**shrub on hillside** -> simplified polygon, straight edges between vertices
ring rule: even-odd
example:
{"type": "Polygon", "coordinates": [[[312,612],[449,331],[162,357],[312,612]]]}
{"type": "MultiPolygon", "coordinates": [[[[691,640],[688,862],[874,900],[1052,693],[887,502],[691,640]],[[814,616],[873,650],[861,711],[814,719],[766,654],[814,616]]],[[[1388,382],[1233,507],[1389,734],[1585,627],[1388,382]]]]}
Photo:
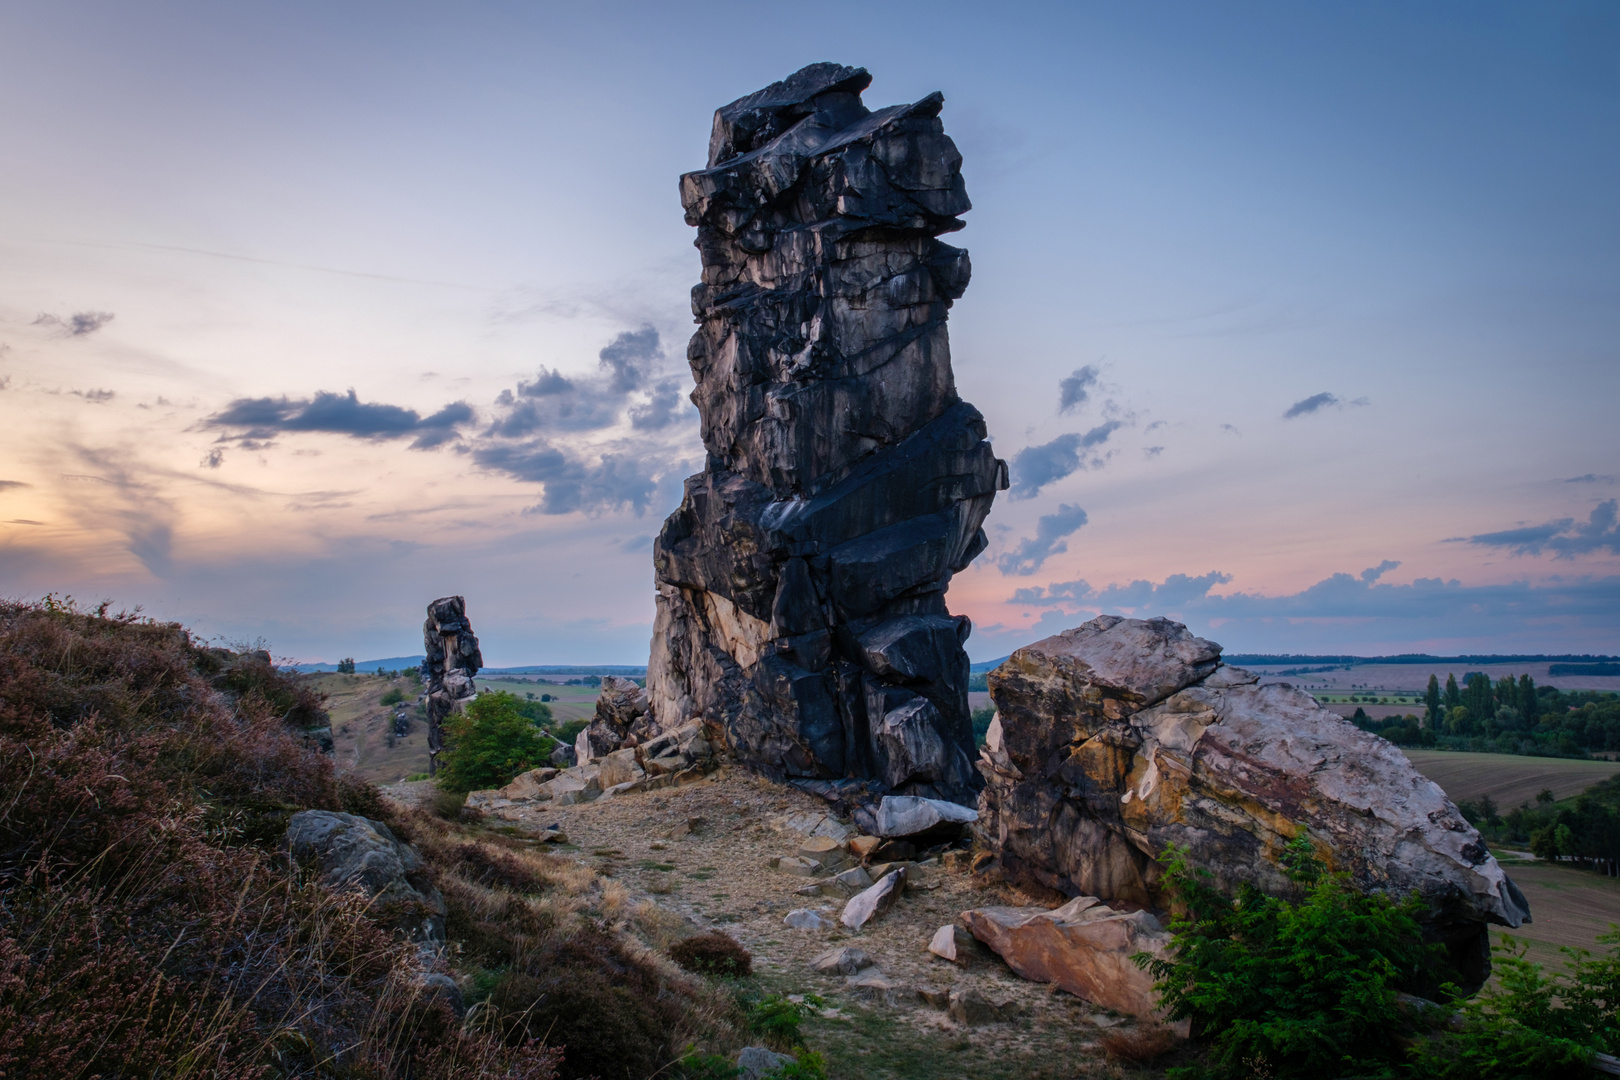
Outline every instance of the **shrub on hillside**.
{"type": "Polygon", "coordinates": [[[523,772],[546,763],[556,743],[520,711],[521,700],[507,692],[488,692],[480,695],[445,722],[446,748],[439,756],[438,784],[448,791],[468,791],[501,787],[523,772]]]}
{"type": "Polygon", "coordinates": [[[668,951],[671,958],[684,969],[703,975],[739,978],[752,974],[752,959],[750,953],[735,939],[721,932],[715,931],[685,939],[670,947],[668,951]]]}
{"type": "Polygon", "coordinates": [[[1247,884],[1234,900],[1220,895],[1208,883],[1208,874],[1189,865],[1185,850],[1170,846],[1164,854],[1165,886],[1175,900],[1172,957],[1163,960],[1139,953],[1135,961],[1153,971],[1171,1019],[1192,1018],[1196,1034],[1210,1041],[1209,1066],[1216,1077],[1248,1077],[1263,1068],[1276,1078],[1389,1074],[1407,1057],[1402,1041],[1407,1025],[1398,1007],[1397,991],[1416,988],[1434,960],[1434,950],[1424,945],[1420,925],[1421,900],[1414,897],[1399,905],[1382,894],[1359,894],[1344,876],[1324,873],[1302,829],[1282,857],[1289,876],[1307,892],[1298,903],[1265,895],[1247,884]]]}

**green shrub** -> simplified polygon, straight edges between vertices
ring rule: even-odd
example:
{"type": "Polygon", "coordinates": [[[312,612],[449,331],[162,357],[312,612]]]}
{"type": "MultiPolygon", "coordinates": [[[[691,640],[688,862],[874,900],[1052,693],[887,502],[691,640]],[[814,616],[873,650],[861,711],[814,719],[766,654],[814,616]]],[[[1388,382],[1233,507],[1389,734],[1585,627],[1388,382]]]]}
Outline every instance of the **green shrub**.
{"type": "Polygon", "coordinates": [[[379,703],[385,706],[390,706],[403,703],[407,700],[407,696],[401,688],[397,687],[393,687],[383,694],[379,703]]]}
{"type": "Polygon", "coordinates": [[[589,726],[589,721],[581,718],[566,721],[556,727],[554,731],[556,738],[565,744],[573,745],[579,733],[589,726]]]}
{"type": "Polygon", "coordinates": [[[1575,1075],[1591,1063],[1596,1052],[1610,1052],[1620,1045],[1620,929],[1612,929],[1597,940],[1610,947],[1606,955],[1593,959],[1588,951],[1564,947],[1566,972],[1548,977],[1537,964],[1524,960],[1524,948],[1505,935],[1494,966],[1496,977],[1478,997],[1462,1006],[1463,1031],[1441,1031],[1419,1045],[1414,1054],[1413,1074],[1443,1080],[1516,1080],[1521,1077],[1555,1077],[1575,1075]]]}
{"type": "Polygon", "coordinates": [[[677,943],[669,949],[669,955],[684,969],[701,974],[725,977],[746,977],[752,973],[751,955],[744,947],[729,935],[717,931],[692,937],[677,943]]]}
{"type": "Polygon", "coordinates": [[[694,1047],[689,1045],[685,1054],[676,1064],[673,1071],[673,1080],[736,1080],[740,1072],[739,1067],[729,1058],[720,1054],[699,1054],[694,1047]]]}
{"type": "Polygon", "coordinates": [[[522,700],[507,692],[483,693],[467,704],[462,712],[448,718],[445,727],[447,748],[439,757],[438,784],[446,790],[463,792],[504,786],[520,773],[546,763],[556,743],[535,726],[518,708],[522,700]]]}
{"type": "MultiPolygon", "coordinates": [[[[1418,921],[1423,902],[1415,896],[1398,905],[1382,894],[1359,894],[1344,875],[1325,875],[1303,829],[1282,856],[1286,871],[1307,893],[1298,903],[1266,896],[1247,884],[1235,900],[1221,896],[1207,883],[1208,874],[1189,865],[1186,848],[1168,847],[1161,859],[1167,867],[1164,884],[1175,900],[1172,957],[1164,960],[1139,953],[1135,962],[1151,970],[1173,1019],[1192,1018],[1197,1035],[1210,1040],[1209,1073],[1219,1077],[1247,1077],[1264,1069],[1277,1078],[1391,1075],[1406,1056],[1400,1040],[1408,1025],[1398,1010],[1397,991],[1417,986],[1437,951],[1424,945],[1418,921]]],[[[1197,1075],[1184,1069],[1170,1075],[1197,1075]]]]}
{"type": "Polygon", "coordinates": [[[995,715],[996,710],[992,707],[985,707],[971,711],[971,718],[972,728],[976,745],[982,747],[985,743],[989,726],[995,715]]]}
{"type": "Polygon", "coordinates": [[[801,1048],[795,1052],[795,1061],[765,1074],[762,1080],[828,1080],[827,1064],[824,1057],[821,1053],[801,1048]]]}
{"type": "Polygon", "coordinates": [[[768,1046],[783,1050],[791,1050],[802,1046],[799,1024],[823,1004],[823,1000],[814,995],[805,995],[802,1002],[794,1002],[781,995],[771,994],[749,1004],[747,1011],[747,1023],[749,1030],[763,1036],[768,1046]]]}

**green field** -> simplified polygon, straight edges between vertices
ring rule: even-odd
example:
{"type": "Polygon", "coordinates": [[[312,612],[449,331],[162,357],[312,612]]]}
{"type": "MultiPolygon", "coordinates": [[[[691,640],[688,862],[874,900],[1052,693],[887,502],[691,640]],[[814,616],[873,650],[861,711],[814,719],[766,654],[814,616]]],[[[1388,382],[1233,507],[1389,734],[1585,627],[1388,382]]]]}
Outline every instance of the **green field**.
{"type": "Polygon", "coordinates": [[[1557,800],[1573,797],[1594,784],[1620,773],[1620,762],[1413,749],[1405,749],[1404,753],[1416,768],[1438,784],[1454,802],[1472,801],[1488,794],[1503,811],[1534,800],[1542,790],[1550,789],[1557,800]]]}

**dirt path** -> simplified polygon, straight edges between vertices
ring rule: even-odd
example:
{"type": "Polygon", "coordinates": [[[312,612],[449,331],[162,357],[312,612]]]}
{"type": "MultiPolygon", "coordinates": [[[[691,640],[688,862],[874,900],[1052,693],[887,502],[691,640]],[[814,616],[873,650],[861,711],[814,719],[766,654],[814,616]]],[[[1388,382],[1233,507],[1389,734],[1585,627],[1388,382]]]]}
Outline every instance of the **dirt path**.
{"type": "MultiPolygon", "coordinates": [[[[558,808],[542,802],[515,813],[504,825],[528,833],[558,825],[572,841],[562,849],[700,930],[721,929],[743,943],[755,957],[756,973],[768,991],[820,994],[830,1006],[806,1027],[812,1047],[826,1053],[834,1076],[843,1080],[914,1077],[1039,1080],[1131,1074],[1108,1062],[1096,1039],[1103,1030],[1123,1023],[1075,997],[1020,979],[988,952],[961,967],[933,957],[925,948],[934,932],[969,907],[1033,902],[1005,885],[983,883],[965,872],[924,865],[915,872],[912,886],[894,909],[858,934],[836,924],[844,900],[796,895],[810,881],[768,867],[770,857],[793,855],[804,838],[792,825],[806,826],[826,813],[825,802],[731,767],[691,786],[558,808]],[[972,988],[994,1003],[1017,1001],[1022,1015],[1011,1021],[969,1028],[921,1002],[892,1005],[854,1000],[843,978],[814,973],[810,962],[830,949],[848,945],[864,950],[884,973],[909,987],[972,988]],[[818,931],[793,929],[782,922],[790,909],[817,908],[836,928],[818,931]]],[[[398,785],[389,793],[409,799],[420,785],[398,785]]]]}

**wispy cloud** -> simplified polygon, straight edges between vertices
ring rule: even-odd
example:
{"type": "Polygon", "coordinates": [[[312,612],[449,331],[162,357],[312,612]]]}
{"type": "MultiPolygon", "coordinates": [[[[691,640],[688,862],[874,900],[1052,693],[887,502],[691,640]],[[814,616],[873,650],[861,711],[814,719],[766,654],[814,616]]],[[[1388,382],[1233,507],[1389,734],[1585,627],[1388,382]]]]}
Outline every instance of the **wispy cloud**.
{"type": "Polygon", "coordinates": [[[1066,552],[1067,546],[1064,539],[1084,526],[1088,520],[1086,512],[1078,506],[1064,504],[1059,506],[1056,513],[1038,518],[1035,536],[1022,539],[1017,547],[999,557],[997,565],[1003,575],[1027,576],[1036,572],[1051,555],[1066,552]]]}
{"type": "Polygon", "coordinates": [[[1083,405],[1089,400],[1091,391],[1097,384],[1099,371],[1095,365],[1085,365],[1060,381],[1060,399],[1058,412],[1067,413],[1083,405]]]}
{"type": "Polygon", "coordinates": [[[1616,480],[1616,476],[1588,473],[1583,475],[1567,478],[1564,483],[1595,483],[1613,484],[1616,480]]]}
{"type": "Polygon", "coordinates": [[[1342,408],[1346,406],[1358,407],[1370,404],[1370,400],[1364,397],[1347,402],[1335,394],[1322,392],[1293,403],[1283,414],[1283,419],[1291,419],[1316,413],[1326,408],[1342,408]]]}
{"type": "Polygon", "coordinates": [[[1012,484],[1011,497],[1016,500],[1033,498],[1047,485],[1070,475],[1078,470],[1099,468],[1106,462],[1106,456],[1096,452],[1095,448],[1105,444],[1114,431],[1125,425],[1121,420],[1110,420],[1085,432],[1064,434],[1047,443],[1025,448],[1016,454],[1012,463],[1012,484]]]}
{"type": "Polygon", "coordinates": [[[26,482],[7,480],[0,480],[0,491],[5,491],[20,488],[24,488],[32,486],[26,482]]]}
{"type": "Polygon", "coordinates": [[[50,313],[40,313],[33,321],[34,325],[58,328],[68,336],[77,337],[87,336],[100,329],[116,317],[111,312],[83,311],[74,313],[65,318],[50,313]]]}
{"type": "Polygon", "coordinates": [[[1572,517],[1535,525],[1470,536],[1468,542],[1475,545],[1503,548],[1516,555],[1538,555],[1549,551],[1558,559],[1571,559],[1579,555],[1590,554],[1606,551],[1612,554],[1620,554],[1620,527],[1617,523],[1617,500],[1612,499],[1601,503],[1592,510],[1586,522],[1578,522],[1572,517]]]}

